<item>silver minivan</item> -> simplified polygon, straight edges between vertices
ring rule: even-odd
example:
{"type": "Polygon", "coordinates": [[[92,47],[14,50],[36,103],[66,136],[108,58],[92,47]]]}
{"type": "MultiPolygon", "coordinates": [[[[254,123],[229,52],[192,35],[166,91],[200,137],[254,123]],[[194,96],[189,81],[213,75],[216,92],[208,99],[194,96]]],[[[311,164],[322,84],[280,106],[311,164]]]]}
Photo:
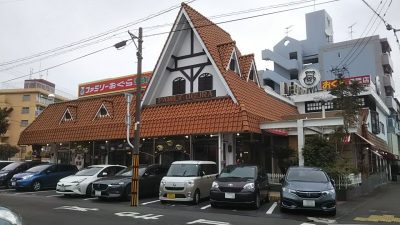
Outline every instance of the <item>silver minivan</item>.
{"type": "Polygon", "coordinates": [[[172,163],[166,176],[161,181],[159,190],[159,198],[162,203],[169,201],[189,201],[195,204],[199,203],[200,199],[209,197],[210,189],[213,182],[218,174],[218,171],[216,163],[211,161],[177,161],[172,163]]]}

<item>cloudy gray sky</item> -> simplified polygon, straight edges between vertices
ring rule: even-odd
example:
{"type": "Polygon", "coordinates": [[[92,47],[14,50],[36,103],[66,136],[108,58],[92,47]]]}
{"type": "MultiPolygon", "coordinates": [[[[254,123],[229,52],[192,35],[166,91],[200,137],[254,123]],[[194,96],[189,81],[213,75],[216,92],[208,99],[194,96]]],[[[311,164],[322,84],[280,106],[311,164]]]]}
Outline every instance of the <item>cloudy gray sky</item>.
{"type": "MultiPolygon", "coordinates": [[[[169,31],[179,10],[178,8],[153,19],[121,29],[115,29],[171,7],[179,6],[181,1],[173,0],[38,0],[0,0],[0,82],[3,87],[22,87],[24,78],[14,79],[21,76],[28,75],[31,71],[36,72],[110,46],[122,40],[129,39],[127,29],[136,34],[139,26],[144,27],[144,50],[143,71],[149,71],[153,69],[168,35],[145,36],[169,31]],[[114,29],[118,31],[84,43],[90,45],[85,47],[80,45],[58,51],[53,50],[114,29]],[[32,56],[45,51],[52,53],[12,64],[1,65],[8,62],[32,56]],[[3,83],[11,78],[16,80],[3,83]]],[[[290,7],[268,8],[279,4],[299,2],[299,0],[197,0],[189,4],[194,8],[207,17],[212,17],[213,22],[218,22],[288,9],[294,7],[311,5],[307,8],[234,22],[219,25],[231,34],[242,53],[255,53],[258,70],[269,67],[269,64],[261,59],[261,50],[272,47],[285,36],[285,27],[292,26],[289,36],[301,40],[305,38],[305,14],[314,10],[311,2],[290,7]],[[216,16],[231,13],[248,9],[254,12],[225,16],[216,16]]],[[[85,82],[136,73],[136,63],[135,48],[132,44],[121,50],[111,48],[53,69],[31,76],[31,78],[43,78],[55,83],[58,90],[68,96],[77,96],[78,84],[85,82]]],[[[361,0],[342,0],[335,2],[315,6],[315,10],[325,9],[333,18],[334,42],[348,40],[350,36],[348,27],[353,24],[353,38],[360,37],[373,13],[361,0]]],[[[393,50],[392,56],[395,67],[395,82],[399,88],[400,53],[392,32],[386,31],[382,22],[375,33],[388,38],[393,50]]],[[[395,27],[400,28],[400,1],[394,0],[387,12],[385,19],[395,27]]],[[[366,0],[375,8],[379,5],[387,7],[392,0],[366,0]]],[[[317,4],[330,0],[315,0],[317,4]]],[[[400,96],[399,90],[396,96],[400,96]]],[[[373,28],[369,34],[372,35],[373,28]]]]}

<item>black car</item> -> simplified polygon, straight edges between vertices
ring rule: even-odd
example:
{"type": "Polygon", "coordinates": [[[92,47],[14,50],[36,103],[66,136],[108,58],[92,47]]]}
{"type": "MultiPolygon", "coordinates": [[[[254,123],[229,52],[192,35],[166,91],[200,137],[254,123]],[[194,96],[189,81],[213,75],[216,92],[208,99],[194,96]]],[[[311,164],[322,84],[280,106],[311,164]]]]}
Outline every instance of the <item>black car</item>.
{"type": "MultiPolygon", "coordinates": [[[[100,198],[120,198],[125,199],[130,197],[131,193],[131,186],[132,168],[126,168],[112,177],[103,178],[94,182],[92,187],[93,191],[93,195],[100,198]]],[[[161,179],[165,176],[168,170],[168,166],[153,164],[155,165],[145,166],[143,165],[139,167],[139,194],[141,197],[146,196],[158,196],[159,191],[159,187],[161,179]]]]}
{"type": "Polygon", "coordinates": [[[14,162],[4,167],[0,170],[0,186],[3,186],[10,187],[11,185],[10,181],[11,179],[15,174],[23,172],[30,168],[35,166],[41,164],[41,162],[35,161],[26,161],[24,162],[14,162]]]}
{"type": "Polygon", "coordinates": [[[0,161],[0,169],[1,169],[8,165],[12,163],[14,161],[0,161]]]}
{"type": "Polygon", "coordinates": [[[268,179],[264,170],[257,166],[253,165],[229,165],[223,169],[217,179],[212,184],[210,192],[210,202],[212,207],[216,207],[222,204],[238,205],[239,204],[246,204],[250,205],[254,208],[259,208],[263,200],[268,200],[268,179]]]}
{"type": "Polygon", "coordinates": [[[290,167],[282,181],[281,199],[281,203],[280,205],[281,211],[296,210],[311,210],[327,212],[332,216],[336,214],[336,195],[333,181],[329,177],[322,169],[310,167],[290,167]]]}

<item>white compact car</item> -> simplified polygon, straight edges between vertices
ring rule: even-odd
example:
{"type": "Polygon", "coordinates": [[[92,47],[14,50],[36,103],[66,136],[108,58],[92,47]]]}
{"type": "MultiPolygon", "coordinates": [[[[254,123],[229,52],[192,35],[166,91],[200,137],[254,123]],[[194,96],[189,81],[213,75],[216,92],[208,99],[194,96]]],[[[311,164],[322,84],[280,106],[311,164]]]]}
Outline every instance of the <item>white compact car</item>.
{"type": "Polygon", "coordinates": [[[88,167],[87,167],[78,172],[74,175],[66,177],[62,179],[57,183],[56,192],[61,194],[68,195],[86,195],[91,196],[92,192],[92,183],[100,178],[105,177],[113,176],[121,170],[126,168],[125,166],[117,165],[93,165],[88,167]]]}

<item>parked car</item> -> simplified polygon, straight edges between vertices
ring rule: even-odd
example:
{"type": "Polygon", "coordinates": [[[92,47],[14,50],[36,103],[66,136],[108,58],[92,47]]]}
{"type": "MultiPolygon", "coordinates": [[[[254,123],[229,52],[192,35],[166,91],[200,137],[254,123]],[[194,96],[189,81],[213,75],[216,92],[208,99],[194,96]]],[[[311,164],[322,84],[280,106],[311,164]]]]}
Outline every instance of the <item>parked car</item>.
{"type": "Polygon", "coordinates": [[[92,183],[97,180],[103,177],[108,177],[113,176],[122,170],[126,168],[126,166],[116,165],[93,165],[83,169],[75,174],[61,179],[57,184],[56,188],[56,192],[60,194],[69,195],[75,194],[76,195],[86,195],[90,196],[92,193],[92,183]]]}
{"type": "Polygon", "coordinates": [[[0,224],[3,225],[22,225],[22,220],[20,216],[18,214],[7,208],[0,206],[0,224]]]}
{"type": "Polygon", "coordinates": [[[256,209],[258,209],[263,201],[268,199],[268,180],[266,172],[256,165],[229,165],[223,169],[218,177],[212,184],[210,192],[210,202],[212,207],[216,207],[222,204],[229,205],[245,204],[250,205],[256,209]]]}
{"type": "Polygon", "coordinates": [[[44,188],[55,188],[57,183],[60,179],[70,175],[75,174],[78,170],[75,165],[53,164],[42,164],[44,165],[39,165],[31,168],[22,173],[15,174],[11,180],[11,187],[18,190],[25,189],[30,189],[34,191],[38,191],[44,188]]]}
{"type": "MultiPolygon", "coordinates": [[[[102,198],[120,198],[125,199],[130,197],[131,193],[131,186],[132,168],[126,168],[119,173],[115,176],[111,177],[103,178],[93,183],[93,192],[95,196],[102,198]]],[[[139,168],[139,196],[156,196],[158,195],[160,180],[165,176],[167,172],[169,167],[164,165],[159,165],[156,164],[148,166],[142,165],[139,168]]]]}
{"type": "Polygon", "coordinates": [[[281,203],[280,205],[281,211],[295,210],[299,209],[306,210],[314,210],[326,212],[332,215],[332,216],[336,214],[336,195],[333,181],[329,177],[322,169],[309,167],[290,167],[282,181],[281,199],[281,203]]]}
{"type": "Polygon", "coordinates": [[[0,169],[1,169],[10,164],[14,162],[12,161],[4,161],[0,160],[0,169]]]}
{"type": "Polygon", "coordinates": [[[161,181],[159,191],[159,198],[162,203],[169,201],[190,201],[194,204],[198,204],[201,198],[209,197],[211,185],[218,174],[217,166],[215,162],[209,161],[177,161],[172,163],[171,167],[170,167],[166,176],[161,181]]]}
{"type": "Polygon", "coordinates": [[[7,188],[11,186],[11,182],[10,181],[11,179],[15,174],[23,172],[32,167],[43,163],[36,161],[26,161],[24,162],[14,162],[4,167],[0,170],[0,186],[6,186],[7,188]]]}

